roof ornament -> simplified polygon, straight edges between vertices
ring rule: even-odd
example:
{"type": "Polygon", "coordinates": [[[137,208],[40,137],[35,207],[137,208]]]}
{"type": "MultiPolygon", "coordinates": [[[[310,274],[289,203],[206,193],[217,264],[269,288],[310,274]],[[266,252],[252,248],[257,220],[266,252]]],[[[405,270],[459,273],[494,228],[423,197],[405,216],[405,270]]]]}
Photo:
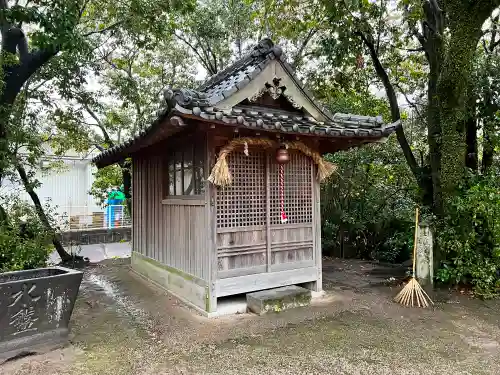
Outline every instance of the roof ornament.
{"type": "Polygon", "coordinates": [[[277,100],[281,96],[285,97],[295,108],[300,109],[303,107],[295,101],[291,95],[287,94],[286,90],[286,86],[280,84],[282,79],[275,76],[273,79],[272,84],[266,82],[265,87],[261,89],[249,98],[249,102],[255,102],[266,93],[269,93],[273,100],[277,100]]]}
{"type": "Polygon", "coordinates": [[[253,49],[251,53],[251,57],[256,57],[265,56],[272,52],[275,56],[276,58],[280,58],[282,56],[283,52],[282,48],[279,46],[275,45],[269,37],[263,37],[253,49]]]}
{"type": "Polygon", "coordinates": [[[183,107],[187,108],[202,107],[208,105],[208,98],[206,94],[194,90],[188,89],[174,89],[169,86],[164,90],[164,97],[165,103],[169,109],[175,108],[176,104],[178,104],[183,107]]]}
{"type": "Polygon", "coordinates": [[[270,52],[270,51],[274,46],[274,44],[270,38],[266,37],[261,40],[258,43],[253,49],[252,54],[253,57],[258,57],[264,55],[265,55],[270,52]]]}

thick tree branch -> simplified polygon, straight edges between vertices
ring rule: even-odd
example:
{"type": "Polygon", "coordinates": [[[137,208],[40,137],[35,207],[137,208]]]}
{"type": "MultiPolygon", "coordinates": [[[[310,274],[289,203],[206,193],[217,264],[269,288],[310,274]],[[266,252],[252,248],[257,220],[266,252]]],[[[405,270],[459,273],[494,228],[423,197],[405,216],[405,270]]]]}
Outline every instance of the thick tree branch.
{"type": "Polygon", "coordinates": [[[484,52],[488,54],[489,53],[489,49],[487,45],[486,46],[486,41],[483,39],[481,40],[484,51],[484,52]]]}
{"type": "Polygon", "coordinates": [[[382,32],[382,21],[384,5],[384,0],[381,0],[380,11],[378,23],[377,42],[375,47],[377,55],[379,53],[380,41],[381,36],[382,32]]]}
{"type": "Polygon", "coordinates": [[[482,40],[484,49],[487,53],[491,54],[500,43],[500,39],[496,40],[497,35],[498,31],[498,24],[500,16],[500,14],[498,14],[491,20],[492,24],[493,24],[491,34],[490,42],[488,48],[486,48],[486,44],[484,39],[482,40]]]}
{"type": "Polygon", "coordinates": [[[106,149],[99,144],[97,143],[94,144],[94,145],[100,152],[104,152],[106,149]]]}
{"type": "Polygon", "coordinates": [[[216,72],[213,72],[209,62],[200,54],[197,48],[185,38],[177,33],[174,33],[174,36],[186,44],[195,54],[199,59],[202,64],[207,70],[209,74],[216,74],[216,72]]]}
{"type": "Polygon", "coordinates": [[[222,68],[222,66],[218,66],[217,59],[217,57],[210,45],[211,43],[207,41],[206,43],[207,47],[207,52],[212,56],[214,64],[213,66],[213,70],[216,72],[218,72],[219,68],[222,68]]]}
{"type": "Polygon", "coordinates": [[[500,41],[496,41],[496,39],[498,28],[498,23],[500,18],[500,14],[497,14],[496,16],[491,19],[492,25],[491,41],[490,46],[490,51],[492,52],[496,46],[500,43],[500,41]]]}
{"type": "Polygon", "coordinates": [[[412,35],[416,37],[426,55],[427,59],[429,59],[428,43],[424,35],[417,29],[416,22],[410,16],[410,10],[408,6],[405,6],[405,10],[404,10],[407,20],[408,26],[410,31],[410,35],[412,35]]]}
{"type": "Polygon", "coordinates": [[[19,55],[21,62],[26,60],[29,56],[29,50],[27,38],[22,30],[18,28],[22,34],[19,39],[17,47],[18,49],[19,55]]]}
{"type": "MultiPolygon", "coordinates": [[[[385,89],[390,106],[391,114],[391,118],[393,122],[399,121],[401,117],[396,95],[394,88],[385,69],[382,65],[380,61],[373,42],[361,31],[356,31],[355,35],[359,36],[369,51],[370,56],[376,72],[382,83],[385,89]]],[[[396,131],[397,138],[407,162],[418,183],[422,184],[422,178],[418,165],[407,140],[402,126],[399,126],[396,131]]]]}
{"type": "Polygon", "coordinates": [[[404,97],[407,103],[414,109],[417,114],[418,117],[422,120],[424,120],[424,118],[420,112],[417,104],[409,99],[405,92],[398,83],[394,83],[394,85],[404,97]]]}
{"type": "Polygon", "coordinates": [[[16,168],[25,189],[28,194],[32,200],[39,219],[43,225],[46,230],[52,234],[52,242],[62,261],[65,262],[71,261],[73,258],[64,248],[61,242],[60,238],[52,227],[48,218],[44,210],[40,200],[33,188],[33,184],[29,180],[29,178],[24,167],[16,157],[15,164],[16,168]]]}
{"type": "Polygon", "coordinates": [[[105,27],[99,30],[95,30],[87,33],[82,36],[87,37],[89,37],[87,36],[98,34],[102,34],[106,32],[114,29],[123,24],[123,21],[118,21],[105,27]]]}
{"type": "Polygon", "coordinates": [[[2,32],[10,28],[12,26],[11,25],[7,20],[5,17],[5,9],[6,11],[9,7],[8,6],[8,1],[6,0],[0,0],[0,28],[2,32]]]}
{"type": "Polygon", "coordinates": [[[496,41],[491,43],[489,48],[490,52],[493,52],[495,48],[499,45],[500,45],[500,39],[496,41]]]}
{"type": "Polygon", "coordinates": [[[302,42],[293,59],[292,58],[292,62],[291,67],[296,68],[301,59],[305,49],[310,42],[313,37],[317,34],[318,30],[317,28],[311,28],[306,37],[302,42]]]}
{"type": "Polygon", "coordinates": [[[194,38],[195,38],[197,43],[200,47],[203,54],[208,64],[207,70],[208,70],[210,74],[216,74],[217,72],[217,61],[216,57],[212,55],[212,56],[215,60],[214,59],[215,67],[212,63],[210,53],[210,47],[205,48],[203,44],[197,36],[195,34],[194,38]]]}
{"type": "Polygon", "coordinates": [[[5,12],[8,8],[8,0],[0,0],[0,27],[2,38],[2,51],[15,55],[18,51],[19,55],[19,60],[24,61],[29,57],[29,53],[28,44],[25,34],[21,28],[21,24],[17,26],[8,21],[5,16],[5,12]]]}
{"type": "Polygon", "coordinates": [[[405,49],[405,51],[410,52],[425,52],[425,49],[422,47],[418,48],[412,49],[405,49]]]}
{"type": "Polygon", "coordinates": [[[5,226],[10,224],[9,218],[7,213],[3,206],[0,203],[0,226],[4,225],[5,226]]]}
{"type": "Polygon", "coordinates": [[[114,143],[111,139],[105,127],[102,123],[102,122],[94,111],[89,107],[87,103],[81,103],[81,104],[87,112],[96,122],[96,126],[102,131],[105,142],[110,146],[108,147],[113,147],[114,143]]]}
{"type": "Polygon", "coordinates": [[[60,51],[55,45],[52,49],[41,50],[30,53],[27,59],[23,61],[19,65],[7,67],[4,82],[4,87],[0,96],[0,103],[2,103],[9,106],[13,104],[22,87],[27,80],[39,69],[60,51]]]}

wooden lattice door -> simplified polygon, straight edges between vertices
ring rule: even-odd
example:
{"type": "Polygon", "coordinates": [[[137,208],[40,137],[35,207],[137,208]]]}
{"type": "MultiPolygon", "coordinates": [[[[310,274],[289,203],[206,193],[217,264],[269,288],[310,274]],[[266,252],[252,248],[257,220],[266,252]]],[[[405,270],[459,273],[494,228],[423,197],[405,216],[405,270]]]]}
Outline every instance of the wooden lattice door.
{"type": "Polygon", "coordinates": [[[285,269],[313,266],[313,177],[314,168],[311,159],[299,152],[290,152],[290,162],[284,166],[284,208],[288,220],[286,224],[281,224],[280,211],[279,172],[279,165],[273,162],[269,163],[270,189],[270,216],[271,226],[270,230],[271,244],[271,257],[270,261],[271,269],[276,271],[285,269]]]}
{"type": "Polygon", "coordinates": [[[289,222],[282,224],[280,218],[279,170],[273,156],[261,150],[250,150],[248,157],[241,152],[235,152],[229,155],[228,162],[233,179],[232,186],[217,189],[216,210],[216,242],[218,258],[218,278],[224,278],[264,272],[271,272],[309,266],[313,264],[313,179],[313,166],[309,158],[299,153],[291,153],[291,161],[285,166],[284,203],[289,222]]]}

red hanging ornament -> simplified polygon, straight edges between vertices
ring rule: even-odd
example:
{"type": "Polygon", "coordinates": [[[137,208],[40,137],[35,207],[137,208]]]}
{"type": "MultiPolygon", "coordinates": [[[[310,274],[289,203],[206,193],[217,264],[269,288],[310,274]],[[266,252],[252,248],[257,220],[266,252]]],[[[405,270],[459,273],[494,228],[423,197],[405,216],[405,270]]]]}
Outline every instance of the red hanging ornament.
{"type": "Polygon", "coordinates": [[[284,208],[284,164],[279,164],[279,179],[280,187],[279,185],[280,191],[280,215],[281,223],[284,224],[288,221],[284,208]]]}
{"type": "Polygon", "coordinates": [[[276,155],[276,160],[279,165],[279,182],[280,204],[280,218],[282,225],[288,221],[284,208],[285,191],[284,184],[284,164],[289,163],[290,157],[287,149],[285,145],[285,147],[281,147],[277,150],[276,155]]]}

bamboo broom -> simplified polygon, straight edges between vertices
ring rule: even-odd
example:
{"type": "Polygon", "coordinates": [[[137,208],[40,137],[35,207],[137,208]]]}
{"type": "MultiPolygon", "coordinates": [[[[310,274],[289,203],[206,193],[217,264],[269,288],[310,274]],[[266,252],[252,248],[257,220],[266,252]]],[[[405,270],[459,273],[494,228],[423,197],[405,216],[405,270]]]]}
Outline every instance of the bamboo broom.
{"type": "Polygon", "coordinates": [[[432,305],[433,302],[423,288],[420,286],[415,277],[415,265],[417,245],[418,226],[419,218],[419,210],[417,206],[416,211],[416,217],[414,241],[413,254],[413,258],[412,275],[410,280],[401,291],[394,299],[394,301],[401,304],[405,306],[415,306],[415,304],[419,307],[425,308],[429,306],[429,301],[432,305]]]}

